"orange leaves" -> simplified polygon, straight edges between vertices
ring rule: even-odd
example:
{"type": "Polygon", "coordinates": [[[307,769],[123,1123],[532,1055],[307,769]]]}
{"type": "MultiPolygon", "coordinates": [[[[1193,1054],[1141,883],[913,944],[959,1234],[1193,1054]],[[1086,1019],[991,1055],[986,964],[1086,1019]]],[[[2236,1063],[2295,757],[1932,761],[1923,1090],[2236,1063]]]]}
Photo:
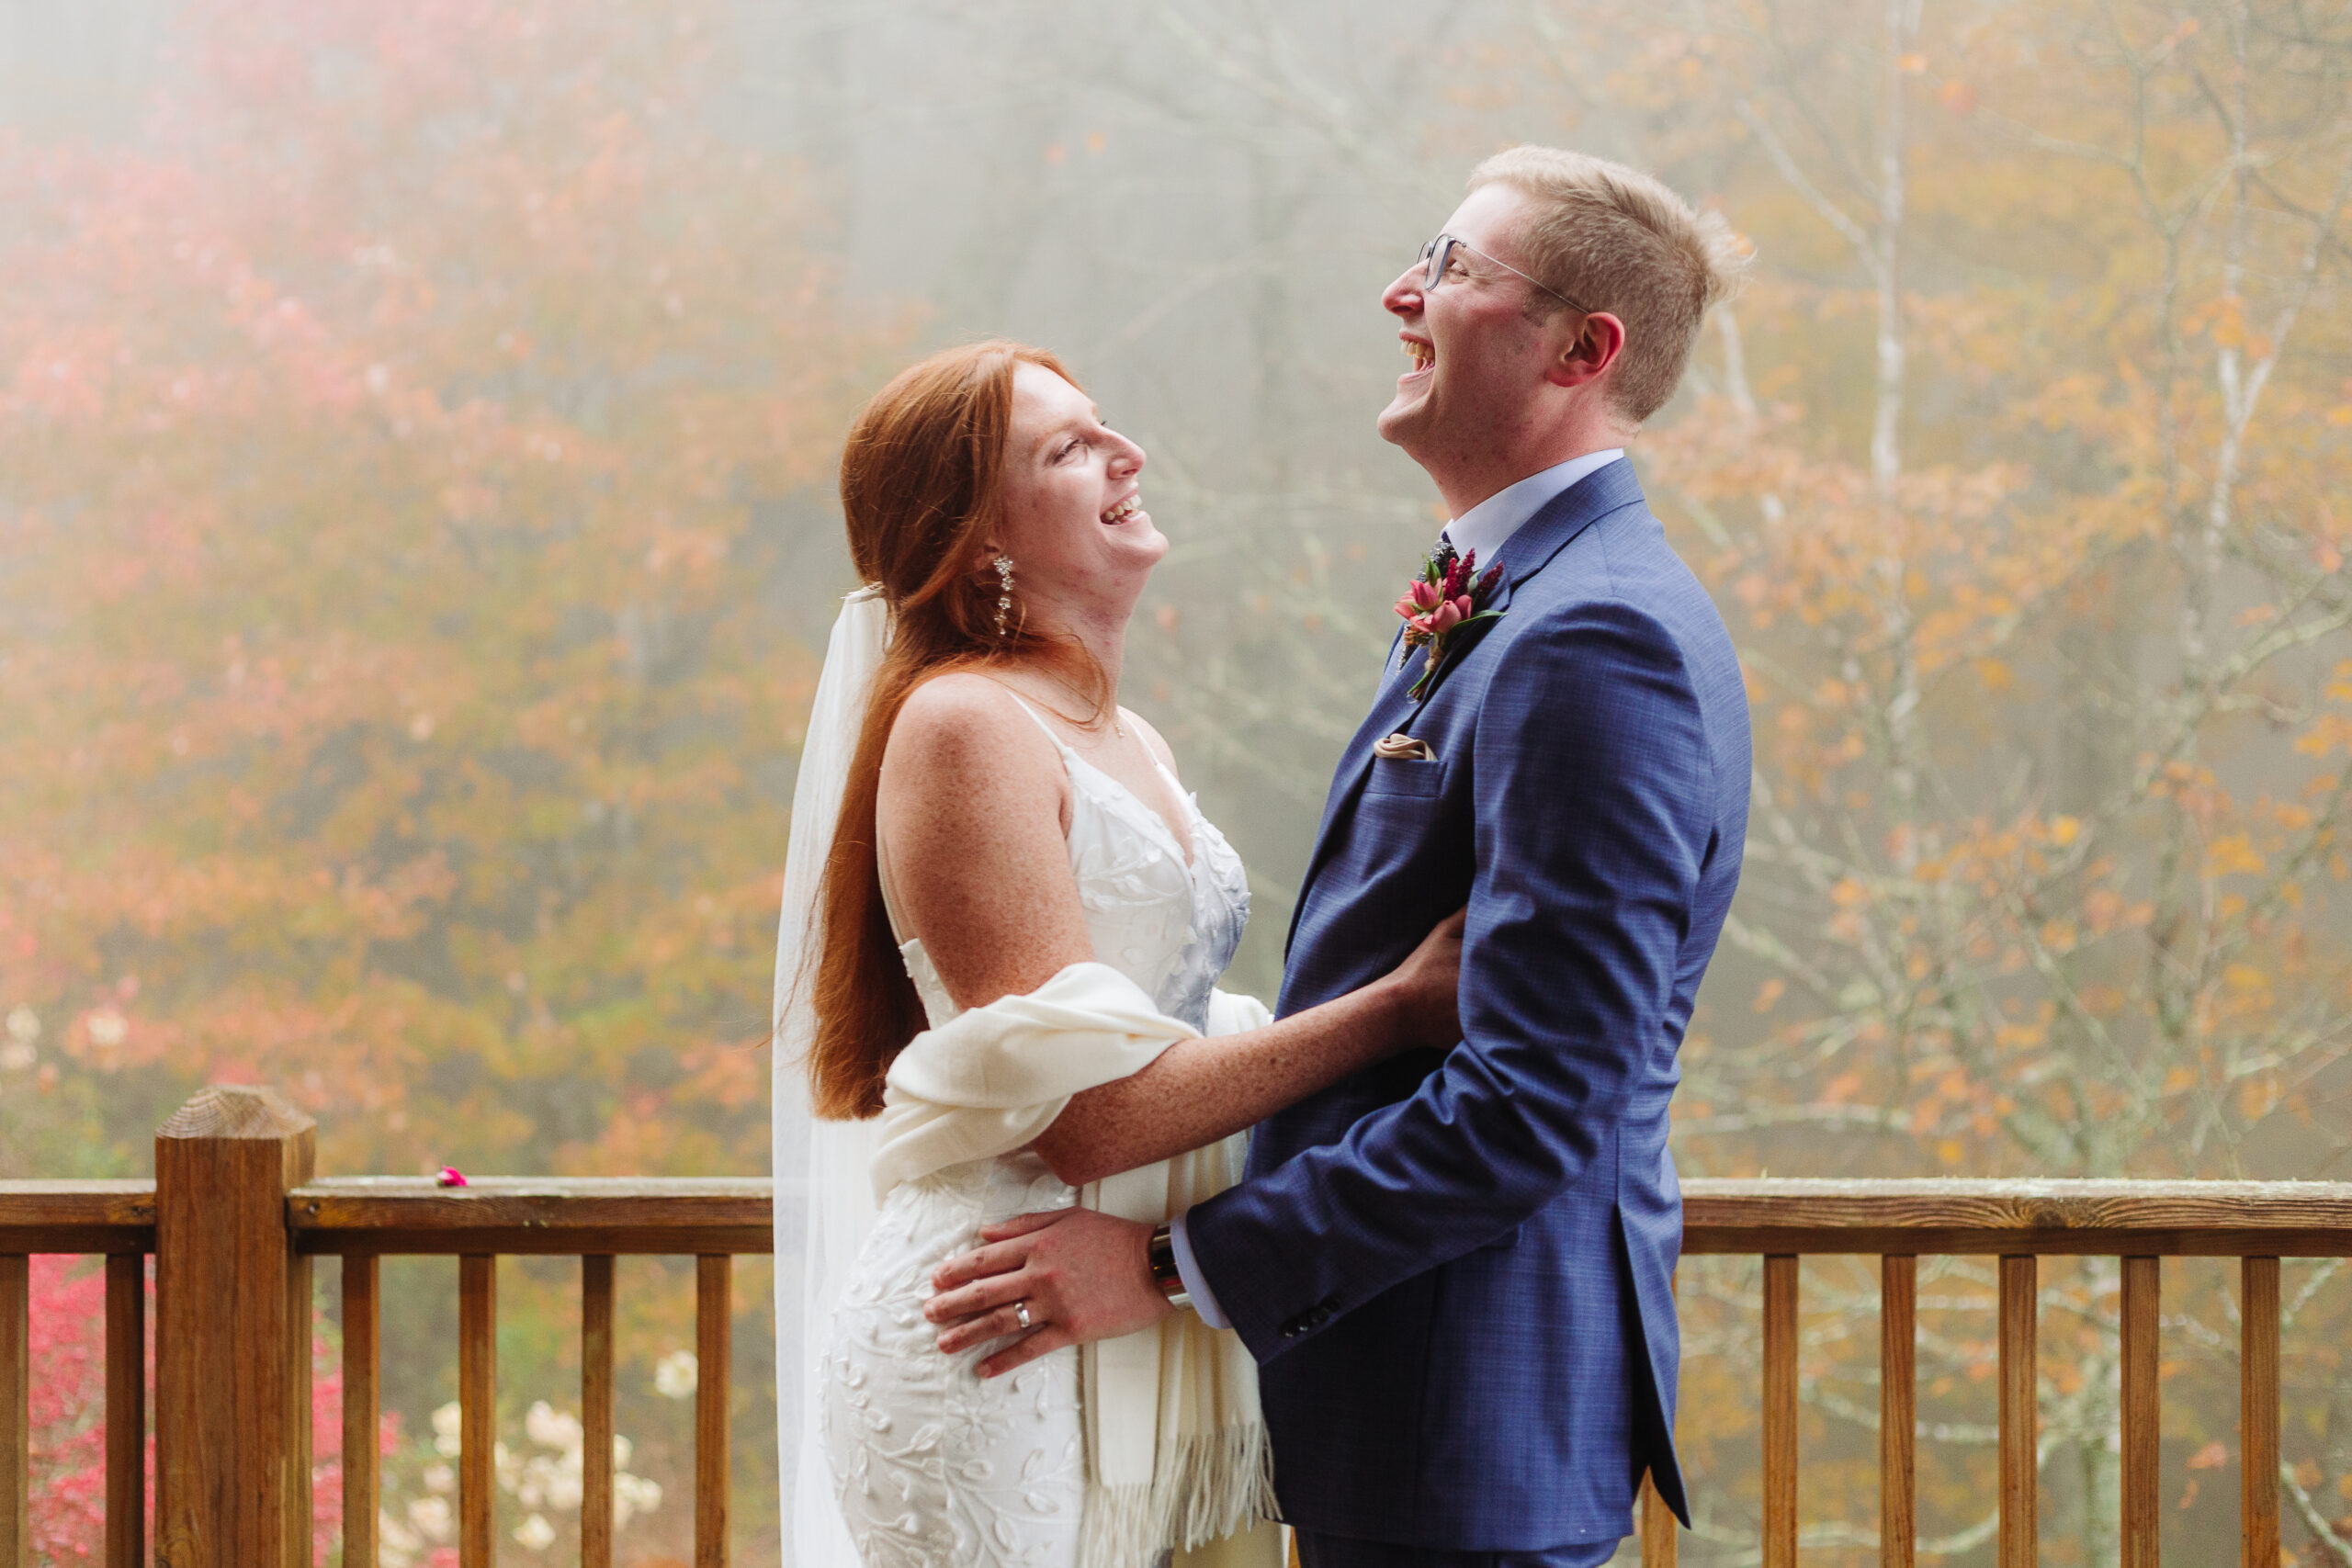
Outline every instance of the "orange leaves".
{"type": "Polygon", "coordinates": [[[333,1117],[331,1168],[401,1168],[473,1138],[544,1168],[560,1138],[514,1108],[565,1101],[574,1137],[648,1084],[697,1106],[693,1158],[741,1166],[760,1142],[742,1065],[715,1056],[678,1081],[677,1056],[763,1018],[793,715],[808,697],[809,656],[774,645],[767,594],[778,540],[750,526],[823,468],[867,360],[832,315],[825,272],[800,258],[798,196],[782,162],[748,159],[678,105],[702,104],[707,46],[628,6],[499,6],[414,9],[258,1],[195,16],[173,139],[65,152],[0,147],[17,241],[0,259],[0,546],[21,565],[0,592],[0,1004],[28,998],[58,1024],[59,1058],[88,1071],[270,1078],[333,1117]],[[146,987],[135,1000],[108,988],[130,954],[146,987]]]}
{"type": "Polygon", "coordinates": [[[2249,833],[2238,831],[2222,834],[2209,842],[2206,848],[2206,873],[2210,875],[2259,874],[2267,869],[2267,861],[2254,849],[2249,833]]]}

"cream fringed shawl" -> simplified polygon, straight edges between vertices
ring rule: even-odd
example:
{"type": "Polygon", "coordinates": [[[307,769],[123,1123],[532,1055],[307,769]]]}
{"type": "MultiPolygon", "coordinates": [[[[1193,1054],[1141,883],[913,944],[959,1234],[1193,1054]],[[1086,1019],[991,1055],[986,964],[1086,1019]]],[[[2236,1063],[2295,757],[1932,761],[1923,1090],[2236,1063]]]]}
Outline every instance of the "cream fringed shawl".
{"type": "MultiPolygon", "coordinates": [[[[1270,1527],[1241,1534],[1253,1520],[1275,1517],[1270,1448],[1260,1411],[1254,1362],[1235,1334],[1207,1328],[1193,1312],[1182,1312],[1146,1331],[1082,1347],[1080,1369],[1090,1476],[1080,1548],[1082,1568],[1148,1568],[1161,1551],[1182,1547],[1180,1562],[1215,1562],[1225,1568],[1272,1568],[1279,1535],[1270,1527]]],[[[889,1068],[872,1178],[877,1199],[897,1185],[956,1165],[1012,1152],[1035,1141],[1079,1091],[1135,1074],[1176,1042],[1199,1038],[1199,1032],[1159,1012],[1138,986],[1110,965],[1090,962],[1067,966],[1036,990],[969,1010],[915,1037],[889,1068]]],[[[1080,1205],[1127,1219],[1158,1224],[1238,1179],[1246,1140],[1239,1136],[1087,1185],[1080,1205]]],[[[1271,1021],[1261,1003],[1219,991],[1211,998],[1209,1034],[1235,1032],[1271,1021]]]]}

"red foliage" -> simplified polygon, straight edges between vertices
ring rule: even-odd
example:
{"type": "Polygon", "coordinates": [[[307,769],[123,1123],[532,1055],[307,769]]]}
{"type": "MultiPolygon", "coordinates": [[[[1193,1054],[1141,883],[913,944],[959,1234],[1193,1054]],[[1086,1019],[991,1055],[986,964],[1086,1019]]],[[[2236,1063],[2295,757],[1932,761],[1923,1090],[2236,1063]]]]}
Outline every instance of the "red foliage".
{"type": "MultiPolygon", "coordinates": [[[[31,1393],[31,1541],[35,1561],[57,1565],[99,1562],[103,1549],[106,1511],[106,1340],[104,1273],[89,1258],[37,1255],[30,1264],[29,1359],[35,1374],[31,1393]]],[[[342,1381],[334,1349],[314,1321],[312,1395],[312,1561],[323,1561],[337,1544],[342,1510],[342,1381]]],[[[145,1441],[144,1483],[152,1519],[154,1454],[152,1436],[145,1441]]],[[[397,1417],[386,1416],[382,1428],[385,1448],[397,1438],[397,1417]]],[[[152,1328],[142,1361],[152,1389],[152,1328]]],[[[152,1276],[146,1321],[153,1323],[152,1276]]]]}

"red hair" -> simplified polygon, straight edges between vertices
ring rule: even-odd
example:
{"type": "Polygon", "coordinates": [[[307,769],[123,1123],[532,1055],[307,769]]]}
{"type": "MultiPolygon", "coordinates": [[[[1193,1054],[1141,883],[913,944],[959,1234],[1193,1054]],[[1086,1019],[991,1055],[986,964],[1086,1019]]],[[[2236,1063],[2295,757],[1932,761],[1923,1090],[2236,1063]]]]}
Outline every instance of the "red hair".
{"type": "Polygon", "coordinates": [[[860,412],[846,441],[839,485],[852,558],[862,580],[879,584],[893,618],[890,640],[875,679],[819,895],[823,943],[814,982],[815,1038],[808,1061],[815,1114],[829,1119],[866,1119],[882,1110],[885,1074],[895,1056],[926,1024],[924,1010],[905,968],[883,903],[876,851],[876,802],[879,774],[891,728],[910,694],[924,681],[953,671],[1016,660],[1047,660],[1100,705],[1110,700],[1103,671],[1075,643],[1014,626],[996,636],[998,586],[971,564],[1002,515],[1002,480],[1018,366],[1028,363],[1072,379],[1050,352],[992,339],[934,354],[895,377],[860,412]]]}

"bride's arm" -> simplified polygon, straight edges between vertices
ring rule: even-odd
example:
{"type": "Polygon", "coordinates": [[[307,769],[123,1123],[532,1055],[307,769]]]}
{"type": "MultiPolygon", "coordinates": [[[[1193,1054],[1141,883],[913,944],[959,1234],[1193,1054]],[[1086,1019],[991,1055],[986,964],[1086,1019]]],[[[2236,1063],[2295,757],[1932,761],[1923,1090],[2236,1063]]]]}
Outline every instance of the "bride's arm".
{"type": "MultiPolygon", "coordinates": [[[[1051,743],[994,683],[978,676],[944,676],[911,694],[893,729],[881,774],[876,815],[893,899],[959,1006],[975,1007],[1036,989],[1064,966],[1093,958],[1067,853],[1067,774],[1051,743]]],[[[1390,977],[1258,1031],[1176,1043],[1139,1073],[1080,1093],[1035,1145],[1051,1169],[1075,1186],[1232,1134],[1371,1064],[1412,1045],[1447,1046],[1456,1040],[1453,985],[1460,947],[1458,919],[1439,930],[1390,977]]]]}
{"type": "Polygon", "coordinates": [[[1064,967],[1094,957],[1068,858],[1068,774],[1050,741],[997,683],[977,675],[956,674],[930,680],[910,694],[891,730],[878,780],[876,815],[881,872],[900,920],[917,936],[956,1003],[966,1010],[1035,990],[1064,967]]]}
{"type": "Polygon", "coordinates": [[[1173,1156],[1232,1134],[1379,1060],[1411,1046],[1448,1047],[1461,1037],[1454,1003],[1464,917],[1459,912],[1431,932],[1399,969],[1363,988],[1256,1030],[1176,1043],[1134,1075],[1080,1092],[1034,1145],[1055,1174],[1074,1186],[1173,1156]]]}

